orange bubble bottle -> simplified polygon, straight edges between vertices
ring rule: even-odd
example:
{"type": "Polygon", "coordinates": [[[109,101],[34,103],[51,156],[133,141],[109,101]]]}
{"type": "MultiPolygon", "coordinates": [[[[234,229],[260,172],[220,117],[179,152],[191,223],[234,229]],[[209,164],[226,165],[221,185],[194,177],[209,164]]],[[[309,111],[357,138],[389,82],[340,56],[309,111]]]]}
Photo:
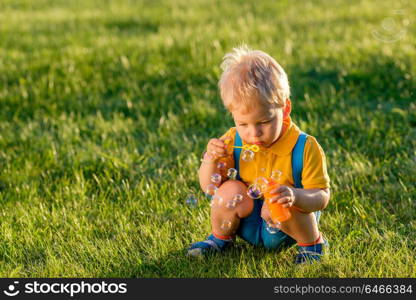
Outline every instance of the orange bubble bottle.
{"type": "Polygon", "coordinates": [[[291,218],[291,214],[288,208],[283,207],[280,203],[270,203],[270,199],[277,194],[270,194],[271,191],[278,188],[280,184],[279,183],[281,175],[281,171],[277,170],[272,172],[271,176],[268,180],[266,191],[264,193],[264,197],[270,211],[272,221],[275,223],[281,223],[286,221],[291,218]]]}

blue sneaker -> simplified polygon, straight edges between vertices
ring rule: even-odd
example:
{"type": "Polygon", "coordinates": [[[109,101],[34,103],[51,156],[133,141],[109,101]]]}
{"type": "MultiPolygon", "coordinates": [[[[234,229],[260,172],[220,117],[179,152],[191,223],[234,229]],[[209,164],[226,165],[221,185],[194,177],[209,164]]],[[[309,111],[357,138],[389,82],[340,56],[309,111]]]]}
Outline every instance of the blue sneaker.
{"type": "Polygon", "coordinates": [[[329,245],[328,243],[324,238],[324,242],[322,243],[310,246],[298,246],[298,253],[295,258],[295,264],[311,263],[319,261],[326,251],[326,248],[330,246],[329,245]]]}
{"type": "Polygon", "coordinates": [[[225,250],[231,245],[233,240],[232,239],[226,240],[224,240],[217,238],[212,234],[204,241],[194,243],[189,247],[187,252],[187,256],[198,257],[202,257],[208,254],[215,253],[223,252],[225,250]]]}

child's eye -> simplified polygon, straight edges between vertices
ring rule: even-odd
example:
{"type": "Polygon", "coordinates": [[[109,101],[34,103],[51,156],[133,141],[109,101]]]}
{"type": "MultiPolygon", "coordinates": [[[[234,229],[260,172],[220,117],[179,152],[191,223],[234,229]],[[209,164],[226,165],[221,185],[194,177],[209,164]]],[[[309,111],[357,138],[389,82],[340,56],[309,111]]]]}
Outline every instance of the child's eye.
{"type": "Polygon", "coordinates": [[[262,124],[266,124],[271,122],[271,120],[267,120],[269,121],[264,121],[260,123],[262,124]]]}
{"type": "Polygon", "coordinates": [[[239,126],[243,127],[247,126],[247,124],[240,124],[239,126]]]}

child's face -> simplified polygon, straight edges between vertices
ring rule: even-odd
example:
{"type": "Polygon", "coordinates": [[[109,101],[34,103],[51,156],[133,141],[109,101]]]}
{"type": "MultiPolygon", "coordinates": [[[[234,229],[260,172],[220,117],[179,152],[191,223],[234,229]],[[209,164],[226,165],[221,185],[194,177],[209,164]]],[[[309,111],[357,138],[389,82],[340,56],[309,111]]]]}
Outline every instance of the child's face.
{"type": "Polygon", "coordinates": [[[271,146],[278,138],[282,134],[283,116],[283,108],[266,107],[261,105],[259,105],[248,111],[237,109],[233,110],[232,113],[236,126],[237,131],[244,142],[251,144],[256,144],[265,147],[271,146]]]}

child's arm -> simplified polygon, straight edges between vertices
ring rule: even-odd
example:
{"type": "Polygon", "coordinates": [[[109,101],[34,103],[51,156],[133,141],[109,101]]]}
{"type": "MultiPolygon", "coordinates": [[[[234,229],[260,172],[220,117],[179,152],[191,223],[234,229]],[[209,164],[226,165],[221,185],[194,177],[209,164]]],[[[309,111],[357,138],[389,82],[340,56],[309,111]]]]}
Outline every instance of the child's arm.
{"type": "MultiPolygon", "coordinates": [[[[199,180],[201,188],[205,192],[209,184],[215,184],[211,180],[211,176],[216,173],[220,173],[217,166],[220,159],[228,155],[226,150],[227,146],[222,139],[211,139],[207,146],[207,150],[203,158],[199,171],[199,180]]],[[[217,183],[216,185],[217,187],[222,183],[217,183]]]]}
{"type": "Polygon", "coordinates": [[[270,199],[271,204],[275,202],[282,204],[283,207],[289,207],[294,206],[307,213],[308,213],[325,209],[329,201],[330,196],[330,192],[329,188],[323,189],[302,189],[294,188],[282,185],[274,191],[270,192],[277,195],[270,199]]]}
{"type": "Polygon", "coordinates": [[[302,189],[292,188],[294,195],[294,201],[292,205],[308,213],[325,209],[329,201],[330,197],[330,192],[329,188],[323,189],[302,189]]]}

